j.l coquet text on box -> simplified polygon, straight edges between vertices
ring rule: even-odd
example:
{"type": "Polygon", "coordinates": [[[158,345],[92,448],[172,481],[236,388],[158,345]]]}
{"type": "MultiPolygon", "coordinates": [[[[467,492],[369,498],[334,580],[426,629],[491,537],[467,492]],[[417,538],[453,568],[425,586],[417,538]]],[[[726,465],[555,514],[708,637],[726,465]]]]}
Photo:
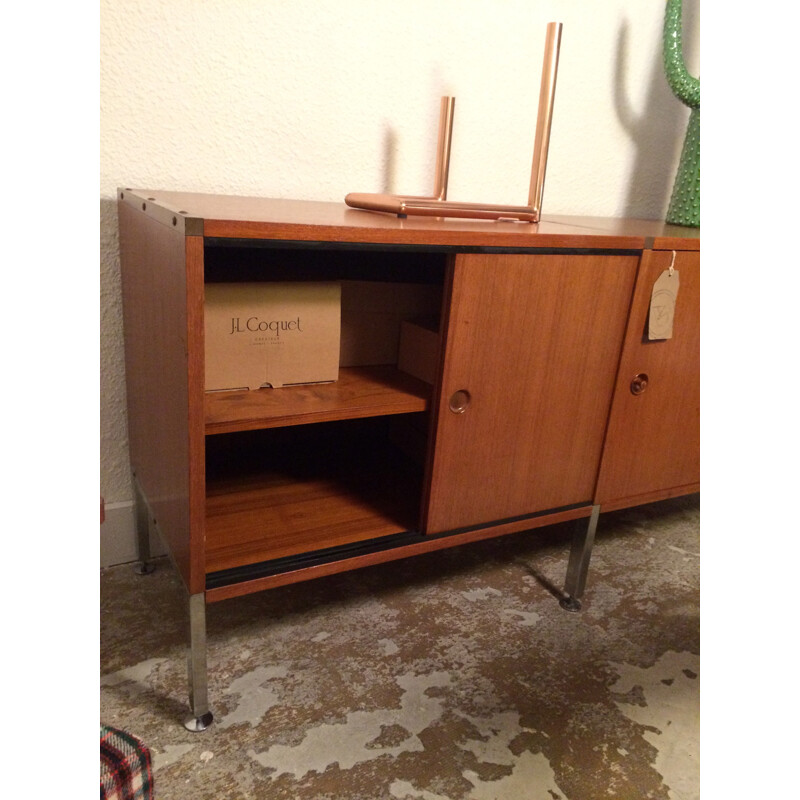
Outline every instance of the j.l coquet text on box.
{"type": "Polygon", "coordinates": [[[256,389],[267,386],[275,388],[300,383],[332,382],[338,380],[340,341],[341,290],[337,282],[265,282],[261,283],[208,283],[205,288],[205,390],[256,389]]]}

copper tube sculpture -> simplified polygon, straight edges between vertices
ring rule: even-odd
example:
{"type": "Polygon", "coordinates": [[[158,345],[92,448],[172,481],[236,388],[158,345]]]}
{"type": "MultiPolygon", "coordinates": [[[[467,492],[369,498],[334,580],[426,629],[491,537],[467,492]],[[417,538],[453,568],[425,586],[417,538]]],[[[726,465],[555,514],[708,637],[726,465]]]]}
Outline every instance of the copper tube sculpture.
{"type": "Polygon", "coordinates": [[[537,223],[540,218],[553,109],[562,24],[553,22],[547,25],[537,122],[535,135],[528,206],[518,206],[459,202],[446,200],[455,98],[443,97],[441,102],[434,191],[433,196],[417,196],[388,194],[350,193],[344,199],[349,207],[367,210],[392,213],[402,217],[410,215],[480,219],[512,219],[537,223]]]}

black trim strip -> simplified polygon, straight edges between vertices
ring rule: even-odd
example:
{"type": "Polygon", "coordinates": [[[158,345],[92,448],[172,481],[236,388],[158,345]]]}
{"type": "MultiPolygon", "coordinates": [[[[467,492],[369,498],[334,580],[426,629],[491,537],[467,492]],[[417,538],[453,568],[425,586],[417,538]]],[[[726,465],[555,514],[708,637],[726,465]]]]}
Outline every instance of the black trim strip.
{"type": "Polygon", "coordinates": [[[588,501],[530,514],[502,519],[487,525],[482,524],[461,528],[441,534],[425,535],[417,531],[410,531],[346,545],[323,549],[210,573],[206,577],[206,590],[213,589],[307,568],[400,548],[415,544],[449,538],[483,528],[489,528],[524,520],[533,520],[540,517],[584,507],[590,507],[592,503],[588,501]]]}
{"type": "Polygon", "coordinates": [[[441,245],[409,244],[401,243],[343,242],[238,238],[216,237],[205,237],[205,247],[224,247],[241,248],[331,250],[360,250],[380,252],[431,252],[477,254],[555,254],[578,255],[629,255],[643,252],[641,248],[575,248],[553,247],[509,247],[441,245]]]}

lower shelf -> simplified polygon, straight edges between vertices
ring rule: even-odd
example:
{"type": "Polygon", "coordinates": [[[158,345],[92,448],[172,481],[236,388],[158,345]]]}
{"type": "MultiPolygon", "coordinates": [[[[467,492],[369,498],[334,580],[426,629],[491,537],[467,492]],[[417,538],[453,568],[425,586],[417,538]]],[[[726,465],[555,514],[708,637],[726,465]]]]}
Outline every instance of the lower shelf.
{"type": "Polygon", "coordinates": [[[433,552],[495,537],[529,531],[545,526],[590,517],[592,506],[580,505],[540,512],[514,519],[498,521],[492,524],[443,534],[427,535],[413,531],[327,549],[210,573],[206,577],[206,601],[215,602],[264,590],[433,552]]]}
{"type": "Polygon", "coordinates": [[[211,437],[207,442],[206,574],[412,531],[419,526],[422,468],[391,445],[384,419],[305,426],[301,435],[296,428],[288,437],[282,429],[211,437]]]}

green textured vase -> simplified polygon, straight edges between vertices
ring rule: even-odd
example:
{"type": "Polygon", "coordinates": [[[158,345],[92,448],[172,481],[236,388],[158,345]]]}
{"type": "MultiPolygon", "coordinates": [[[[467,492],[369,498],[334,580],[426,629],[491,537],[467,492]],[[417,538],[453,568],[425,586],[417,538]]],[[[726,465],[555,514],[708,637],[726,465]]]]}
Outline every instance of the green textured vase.
{"type": "Polygon", "coordinates": [[[691,109],[687,130],[666,219],[670,223],[695,227],[700,227],[700,80],[689,75],[684,62],[682,44],[682,0],[667,0],[663,37],[663,55],[666,78],[674,95],[691,109]]]}

